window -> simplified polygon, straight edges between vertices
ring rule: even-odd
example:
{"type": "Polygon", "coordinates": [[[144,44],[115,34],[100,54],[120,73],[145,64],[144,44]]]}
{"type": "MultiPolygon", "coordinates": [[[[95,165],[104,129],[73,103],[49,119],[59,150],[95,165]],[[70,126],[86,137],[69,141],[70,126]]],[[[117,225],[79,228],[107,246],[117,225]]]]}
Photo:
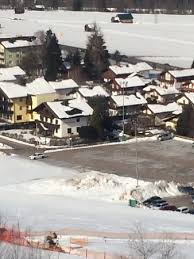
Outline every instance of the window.
{"type": "Polygon", "coordinates": [[[20,105],[19,110],[22,110],[22,106],[21,107],[20,105]]]}
{"type": "Polygon", "coordinates": [[[55,124],[58,124],[58,120],[56,120],[55,124]]]}
{"type": "Polygon", "coordinates": [[[80,118],[77,118],[76,121],[79,122],[80,122],[80,118]]]}
{"type": "Polygon", "coordinates": [[[80,127],[77,127],[77,133],[79,133],[80,127]]]}
{"type": "Polygon", "coordinates": [[[20,120],[22,120],[22,115],[18,115],[17,118],[18,122],[20,120]]]}
{"type": "Polygon", "coordinates": [[[71,134],[72,133],[72,129],[70,128],[68,128],[67,131],[68,134],[71,134]]]}
{"type": "Polygon", "coordinates": [[[58,133],[58,127],[56,130],[56,133],[58,133]]]}

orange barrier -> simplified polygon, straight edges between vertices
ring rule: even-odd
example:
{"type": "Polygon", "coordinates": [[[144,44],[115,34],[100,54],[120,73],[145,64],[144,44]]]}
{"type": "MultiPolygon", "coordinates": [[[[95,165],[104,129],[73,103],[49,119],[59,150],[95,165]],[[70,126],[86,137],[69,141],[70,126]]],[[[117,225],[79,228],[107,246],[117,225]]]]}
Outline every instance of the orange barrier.
{"type": "Polygon", "coordinates": [[[70,244],[73,244],[78,245],[82,247],[88,245],[88,238],[83,238],[79,237],[81,238],[70,238],[70,244]]]}

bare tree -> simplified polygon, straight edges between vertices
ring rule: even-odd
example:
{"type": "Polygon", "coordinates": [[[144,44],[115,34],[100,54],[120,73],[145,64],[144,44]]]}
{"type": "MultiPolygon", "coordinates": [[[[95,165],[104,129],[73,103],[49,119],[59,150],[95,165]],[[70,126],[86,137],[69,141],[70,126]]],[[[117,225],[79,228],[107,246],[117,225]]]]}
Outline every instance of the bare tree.
{"type": "Polygon", "coordinates": [[[157,254],[159,246],[160,245],[150,242],[144,238],[144,232],[141,226],[140,225],[136,225],[132,233],[131,239],[129,235],[129,246],[132,251],[132,252],[134,255],[132,256],[138,256],[143,259],[148,259],[157,254]]]}
{"type": "Polygon", "coordinates": [[[147,239],[146,239],[144,230],[143,229],[141,225],[136,224],[134,229],[130,235],[129,236],[129,247],[132,251],[132,255],[134,256],[138,256],[138,258],[147,259],[151,258],[166,259],[183,259],[183,255],[177,251],[176,244],[166,236],[166,238],[165,239],[165,234],[162,241],[151,241],[147,239]]]}

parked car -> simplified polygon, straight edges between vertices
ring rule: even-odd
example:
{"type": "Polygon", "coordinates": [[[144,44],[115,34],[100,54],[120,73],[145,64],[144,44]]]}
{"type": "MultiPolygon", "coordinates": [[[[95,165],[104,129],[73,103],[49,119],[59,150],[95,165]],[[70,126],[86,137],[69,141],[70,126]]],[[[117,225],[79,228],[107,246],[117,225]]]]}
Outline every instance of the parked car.
{"type": "Polygon", "coordinates": [[[183,193],[191,195],[194,195],[194,188],[191,186],[178,186],[178,190],[183,193]]]}
{"type": "Polygon", "coordinates": [[[189,209],[189,213],[188,211],[189,214],[194,214],[194,209],[189,209]]]}
{"type": "Polygon", "coordinates": [[[86,32],[94,32],[96,29],[96,25],[92,23],[90,24],[85,24],[84,29],[86,32]]]}
{"type": "Polygon", "coordinates": [[[170,211],[176,211],[177,209],[177,207],[173,205],[168,205],[166,206],[161,208],[161,210],[170,211]]]}
{"type": "Polygon", "coordinates": [[[165,207],[169,205],[168,204],[167,202],[162,202],[164,203],[155,203],[151,205],[152,210],[153,209],[156,209],[160,210],[165,207]]]}
{"type": "Polygon", "coordinates": [[[143,205],[147,206],[148,205],[154,202],[155,201],[163,200],[158,196],[154,196],[152,197],[151,197],[148,199],[144,201],[143,200],[143,205]]]}
{"type": "Polygon", "coordinates": [[[179,207],[179,209],[178,207],[176,211],[178,212],[185,213],[189,213],[189,208],[185,207],[179,207]]]}
{"type": "Polygon", "coordinates": [[[174,136],[174,134],[170,132],[165,132],[167,133],[163,133],[159,135],[157,139],[160,141],[169,140],[173,138],[174,136]]]}
{"type": "Polygon", "coordinates": [[[47,155],[43,153],[34,153],[34,154],[29,156],[30,159],[32,160],[43,159],[47,157],[47,155]]]}

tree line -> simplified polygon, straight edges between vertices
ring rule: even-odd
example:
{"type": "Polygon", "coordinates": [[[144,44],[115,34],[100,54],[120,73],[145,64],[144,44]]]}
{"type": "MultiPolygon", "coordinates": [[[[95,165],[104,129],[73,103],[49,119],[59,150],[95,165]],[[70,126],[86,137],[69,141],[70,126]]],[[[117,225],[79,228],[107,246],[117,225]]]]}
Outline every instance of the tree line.
{"type": "MultiPolygon", "coordinates": [[[[118,0],[62,0],[36,0],[38,1],[30,0],[23,0],[25,7],[29,7],[35,4],[33,3],[39,4],[43,4],[47,8],[56,9],[60,7],[71,9],[76,11],[83,10],[89,10],[106,11],[110,8],[117,8],[118,11],[123,11],[127,9],[131,9],[134,11],[138,9],[142,10],[147,9],[152,11],[156,9],[165,9],[167,12],[172,13],[176,10],[179,13],[183,13],[187,10],[191,10],[194,11],[194,0],[118,0]]],[[[0,7],[10,6],[14,7],[17,1],[21,0],[0,0],[0,7]]]]}

